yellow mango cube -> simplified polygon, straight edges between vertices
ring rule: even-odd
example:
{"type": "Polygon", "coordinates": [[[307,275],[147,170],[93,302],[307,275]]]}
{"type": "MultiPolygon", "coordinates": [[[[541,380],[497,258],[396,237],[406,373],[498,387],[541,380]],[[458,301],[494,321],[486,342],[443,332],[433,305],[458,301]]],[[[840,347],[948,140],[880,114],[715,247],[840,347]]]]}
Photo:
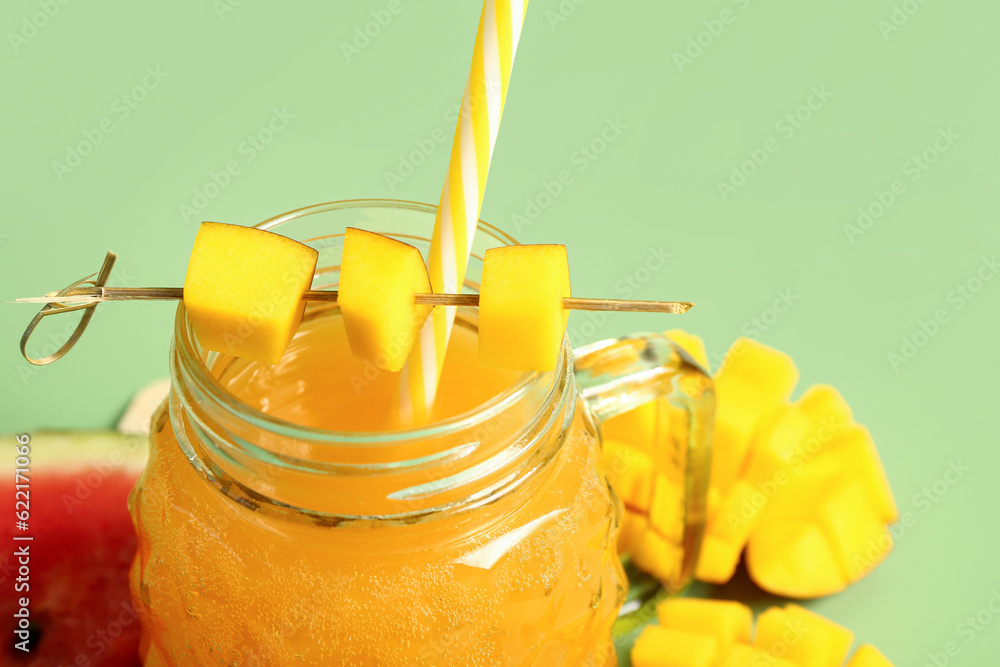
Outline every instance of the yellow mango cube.
{"type": "Polygon", "coordinates": [[[619,556],[623,556],[631,554],[643,535],[648,529],[648,518],[644,515],[626,509],[623,513],[619,529],[617,545],[617,551],[619,556]]]}
{"type": "Polygon", "coordinates": [[[798,378],[798,372],[793,362],[787,355],[749,339],[740,338],[730,347],[715,378],[716,412],[711,477],[712,483],[725,492],[737,478],[743,467],[755,432],[773,411],[790,397],[798,378]]]}
{"type": "Polygon", "coordinates": [[[674,579],[680,571],[683,562],[684,552],[682,547],[658,534],[655,529],[649,528],[641,534],[632,550],[631,557],[634,564],[642,570],[652,575],[669,587],[675,584],[674,579]]]}
{"type": "Polygon", "coordinates": [[[485,253],[479,305],[479,359],[482,366],[519,371],[549,371],[555,368],[559,357],[569,313],[563,306],[563,299],[571,295],[568,262],[565,245],[516,245],[488,249],[485,253]]]}
{"type": "Polygon", "coordinates": [[[186,312],[198,340],[204,348],[259,362],[274,364],[279,361],[301,322],[305,306],[302,295],[310,287],[318,257],[317,250],[275,233],[243,226],[204,221],[197,234],[186,273],[183,299],[186,312]]]}
{"type": "Polygon", "coordinates": [[[664,332],[664,335],[675,343],[691,356],[693,359],[707,371],[709,367],[707,352],[703,340],[698,336],[679,329],[673,329],[664,332]]]}
{"type": "Polygon", "coordinates": [[[669,599],[657,606],[657,617],[661,627],[714,637],[717,643],[720,658],[727,656],[734,645],[741,643],[749,643],[753,625],[753,612],[748,606],[734,601],[714,600],[685,597],[669,599]]]}
{"type": "Polygon", "coordinates": [[[809,388],[799,401],[780,410],[767,426],[759,433],[749,456],[745,479],[752,482],[784,484],[783,479],[814,459],[852,423],[852,413],[846,402],[833,387],[818,385],[809,388]]]}
{"type": "Polygon", "coordinates": [[[710,485],[707,496],[706,515],[706,520],[709,524],[717,513],[722,504],[725,499],[719,490],[718,487],[710,485]]]}
{"type": "Polygon", "coordinates": [[[604,438],[602,446],[605,471],[610,483],[629,511],[649,512],[653,488],[653,461],[648,453],[630,445],[610,438],[604,438]]]}
{"type": "Polygon", "coordinates": [[[633,667],[715,667],[718,657],[718,647],[714,638],[697,634],[655,626],[647,626],[642,631],[631,651],[631,660],[633,667]]]}
{"type": "Polygon", "coordinates": [[[774,527],[757,527],[746,548],[746,563],[749,576],[759,587],[771,593],[797,599],[808,599],[825,596],[844,590],[850,582],[842,567],[839,559],[824,532],[815,524],[804,522],[794,522],[774,527]]]}
{"type": "Polygon", "coordinates": [[[683,540],[685,501],[685,494],[683,486],[671,480],[664,475],[656,475],[649,515],[649,524],[655,531],[668,540],[680,544],[683,540]]]}
{"type": "Polygon", "coordinates": [[[374,362],[380,368],[394,372],[402,368],[415,342],[420,329],[432,310],[432,306],[414,304],[415,294],[432,292],[427,271],[421,254],[415,247],[379,234],[349,227],[345,234],[338,290],[338,300],[352,353],[356,357],[374,362]]]}
{"type": "Polygon", "coordinates": [[[731,579],[739,563],[743,545],[734,544],[707,532],[703,538],[698,561],[696,567],[695,576],[699,581],[718,584],[724,584],[731,579]]]}
{"type": "Polygon", "coordinates": [[[718,509],[713,519],[708,526],[708,532],[739,546],[745,545],[767,502],[767,496],[755,486],[739,480],[734,484],[718,509]]]}
{"type": "MultiPolygon", "coordinates": [[[[625,413],[606,420],[602,425],[602,431],[605,437],[623,441],[647,451],[652,451],[654,444],[666,436],[664,432],[669,427],[670,415],[679,411],[672,407],[666,399],[646,403],[625,413]]],[[[703,342],[699,337],[675,328],[663,334],[669,338],[692,356],[698,363],[707,368],[707,355],[703,342]]]]}
{"type": "Polygon", "coordinates": [[[762,510],[766,506],[767,498],[758,488],[742,481],[737,481],[718,505],[707,524],[705,537],[696,570],[696,579],[711,583],[726,583],[733,575],[738,565],[741,554],[761,516],[762,510]]]}
{"type": "Polygon", "coordinates": [[[783,608],[770,608],[758,617],[756,636],[753,643],[754,647],[792,662],[800,667],[839,667],[846,658],[853,641],[853,634],[847,629],[795,604],[790,604],[783,608]]]}
{"type": "Polygon", "coordinates": [[[602,423],[602,433],[605,439],[612,439],[627,443],[632,446],[647,452],[651,452],[659,429],[660,411],[669,409],[664,400],[645,403],[636,408],[611,418],[602,423]]]}
{"type": "Polygon", "coordinates": [[[764,651],[750,646],[742,645],[734,645],[722,667],[798,667],[795,663],[774,656],[764,651]]]}
{"type": "Polygon", "coordinates": [[[899,517],[899,511],[875,445],[869,431],[863,427],[854,424],[843,431],[835,442],[830,445],[830,455],[839,456],[865,486],[873,505],[882,521],[888,524],[895,523],[899,517]]]}
{"type": "Polygon", "coordinates": [[[894,667],[892,663],[879,651],[873,645],[862,645],[855,653],[845,667],[894,667]]]}

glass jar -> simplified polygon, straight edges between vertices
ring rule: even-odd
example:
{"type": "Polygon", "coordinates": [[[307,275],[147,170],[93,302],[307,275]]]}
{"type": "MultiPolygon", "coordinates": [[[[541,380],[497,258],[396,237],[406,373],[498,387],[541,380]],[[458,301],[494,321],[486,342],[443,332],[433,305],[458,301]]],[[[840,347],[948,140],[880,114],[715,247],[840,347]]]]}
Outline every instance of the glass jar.
{"type": "MultiPolygon", "coordinates": [[[[689,580],[703,525],[712,406],[711,382],[690,358],[661,335],[645,335],[591,345],[575,358],[566,341],[556,370],[515,376],[496,396],[471,353],[449,353],[462,377],[455,400],[475,402],[426,426],[388,430],[329,430],[300,417],[306,405],[342,412],[339,423],[350,423],[389,404],[375,389],[383,371],[340,352],[310,357],[326,344],[322,328],[340,319],[335,304],[311,304],[285,359],[271,368],[201,349],[180,304],[170,356],[172,386],[168,400],[153,417],[149,462],[129,501],[140,544],[131,572],[132,594],[143,625],[145,666],[276,665],[616,665],[611,629],[625,599],[628,585],[615,546],[621,506],[609,485],[600,446],[600,421],[658,397],[669,403],[671,431],[653,453],[664,483],[680,484],[677,506],[663,510],[683,554],[665,582],[674,591],[689,580]]],[[[344,228],[354,226],[392,235],[427,251],[436,208],[409,202],[369,200],[323,204],[289,213],[257,225],[309,244],[320,252],[313,289],[335,288],[344,228]]],[[[484,248],[515,242],[497,229],[480,222],[464,291],[477,290],[484,248]]],[[[474,340],[476,311],[459,309],[455,339],[474,340]]]]}

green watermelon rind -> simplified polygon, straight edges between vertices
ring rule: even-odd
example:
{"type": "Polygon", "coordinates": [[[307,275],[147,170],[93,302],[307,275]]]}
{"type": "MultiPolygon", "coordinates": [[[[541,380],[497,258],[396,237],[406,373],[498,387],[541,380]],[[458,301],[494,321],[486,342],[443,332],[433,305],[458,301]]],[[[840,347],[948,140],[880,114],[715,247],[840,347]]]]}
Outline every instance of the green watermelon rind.
{"type": "MultiPolygon", "coordinates": [[[[44,431],[26,434],[30,437],[29,470],[37,471],[54,469],[69,470],[103,461],[113,464],[119,470],[139,471],[144,467],[148,454],[148,435],[127,435],[111,430],[92,431],[44,431]]],[[[19,434],[0,435],[0,471],[11,472],[17,467],[19,434]]]]}

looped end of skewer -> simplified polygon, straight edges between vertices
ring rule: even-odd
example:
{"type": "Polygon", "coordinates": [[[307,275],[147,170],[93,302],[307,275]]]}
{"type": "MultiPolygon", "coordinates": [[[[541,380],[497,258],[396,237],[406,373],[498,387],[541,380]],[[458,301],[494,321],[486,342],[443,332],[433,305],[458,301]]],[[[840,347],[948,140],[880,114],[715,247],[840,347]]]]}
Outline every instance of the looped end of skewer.
{"type": "MultiPolygon", "coordinates": [[[[20,350],[23,357],[30,363],[37,366],[50,364],[64,356],[77,342],[90,322],[92,317],[99,302],[67,304],[56,302],[46,304],[31,321],[21,337],[20,344],[20,350]],[[45,317],[69,312],[82,309],[86,311],[73,332],[65,343],[51,355],[41,358],[33,358],[26,351],[28,341],[36,328],[45,317]]],[[[82,285],[90,284],[98,288],[104,287],[109,278],[117,256],[114,252],[108,250],[100,271],[77,281],[63,289],[47,296],[57,297],[64,296],[82,285]]]]}

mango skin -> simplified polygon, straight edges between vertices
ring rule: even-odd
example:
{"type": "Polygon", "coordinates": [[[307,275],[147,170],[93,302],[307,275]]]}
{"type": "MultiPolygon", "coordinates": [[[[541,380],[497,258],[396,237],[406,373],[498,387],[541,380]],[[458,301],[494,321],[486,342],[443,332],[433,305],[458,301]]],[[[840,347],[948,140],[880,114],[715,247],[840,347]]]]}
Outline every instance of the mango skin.
{"type": "Polygon", "coordinates": [[[430,314],[432,306],[414,304],[415,293],[431,293],[429,277],[421,254],[415,247],[380,234],[348,227],[345,236],[338,290],[338,300],[352,353],[356,357],[370,361],[385,370],[396,372],[402,369],[424,322],[430,314]]]}
{"type": "Polygon", "coordinates": [[[566,248],[561,244],[503,246],[486,250],[480,290],[478,351],[480,364],[486,367],[519,371],[552,371],[557,365],[568,318],[568,310],[564,308],[562,299],[571,296],[569,269],[566,248]]]}
{"type": "Polygon", "coordinates": [[[279,361],[301,322],[305,306],[302,295],[310,287],[318,258],[317,250],[275,233],[244,226],[204,221],[197,234],[186,273],[183,299],[186,312],[199,343],[207,349],[273,365],[279,361]]]}

